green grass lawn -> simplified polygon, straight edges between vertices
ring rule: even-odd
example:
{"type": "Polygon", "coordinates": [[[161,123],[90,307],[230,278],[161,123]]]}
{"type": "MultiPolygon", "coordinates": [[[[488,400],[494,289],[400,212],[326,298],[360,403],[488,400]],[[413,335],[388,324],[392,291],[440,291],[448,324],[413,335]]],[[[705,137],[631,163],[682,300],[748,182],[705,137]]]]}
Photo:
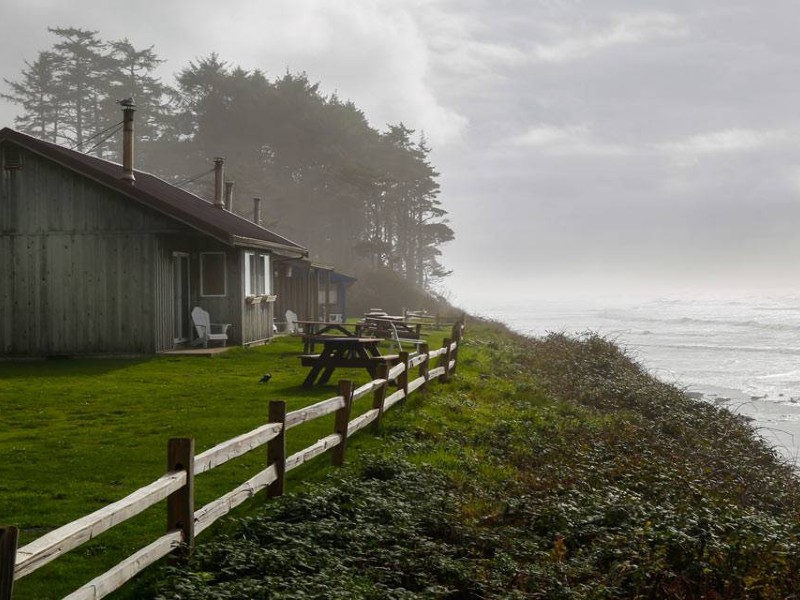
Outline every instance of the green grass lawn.
{"type": "MultiPolygon", "coordinates": [[[[20,527],[20,547],[54,529],[113,502],[162,475],[165,471],[167,440],[172,437],[194,437],[197,453],[267,422],[269,400],[285,400],[289,411],[335,395],[338,379],[350,378],[359,386],[370,378],[365,370],[337,370],[330,385],[307,390],[299,386],[307,372],[296,357],[303,351],[298,337],[284,337],[266,346],[249,349],[236,348],[213,358],[163,356],[132,360],[59,360],[0,363],[0,523],[20,527]],[[273,374],[268,385],[258,383],[264,372],[273,374]]],[[[16,599],[62,597],[164,532],[165,509],[162,503],[19,581],[14,588],[16,599]]],[[[264,466],[264,448],[198,477],[196,484],[197,509],[241,483],[264,466]]],[[[287,452],[295,452],[333,431],[331,415],[294,429],[287,436],[287,452]]],[[[294,483],[326,469],[330,461],[323,456],[290,474],[294,483]]],[[[441,346],[444,329],[428,336],[431,349],[441,346]]],[[[353,417],[368,409],[371,399],[365,397],[354,407],[353,417]]]]}

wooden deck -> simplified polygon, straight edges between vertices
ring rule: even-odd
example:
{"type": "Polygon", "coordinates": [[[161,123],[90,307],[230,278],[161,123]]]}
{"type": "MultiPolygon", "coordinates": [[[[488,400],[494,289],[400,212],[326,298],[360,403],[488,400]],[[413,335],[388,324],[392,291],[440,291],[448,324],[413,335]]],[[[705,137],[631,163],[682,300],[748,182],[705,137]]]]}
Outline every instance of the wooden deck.
{"type": "Polygon", "coordinates": [[[185,356],[200,356],[211,357],[225,352],[236,346],[224,346],[226,347],[192,348],[180,348],[159,352],[160,355],[185,356]]]}

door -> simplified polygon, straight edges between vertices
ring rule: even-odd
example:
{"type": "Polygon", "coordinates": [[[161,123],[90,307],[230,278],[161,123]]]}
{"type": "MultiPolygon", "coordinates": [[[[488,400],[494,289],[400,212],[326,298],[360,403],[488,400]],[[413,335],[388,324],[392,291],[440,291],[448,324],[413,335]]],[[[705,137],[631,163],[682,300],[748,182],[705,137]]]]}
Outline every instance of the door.
{"type": "Polygon", "coordinates": [[[173,254],[173,278],[174,300],[174,339],[175,343],[179,343],[188,342],[191,337],[191,325],[190,318],[191,310],[190,287],[189,254],[177,252],[173,254]]]}

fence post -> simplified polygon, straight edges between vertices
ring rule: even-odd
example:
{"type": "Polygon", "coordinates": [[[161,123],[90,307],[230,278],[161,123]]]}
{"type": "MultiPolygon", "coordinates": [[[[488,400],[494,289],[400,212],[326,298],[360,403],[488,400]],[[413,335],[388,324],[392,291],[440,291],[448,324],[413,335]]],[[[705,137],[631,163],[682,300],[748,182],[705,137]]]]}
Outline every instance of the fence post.
{"type": "Polygon", "coordinates": [[[340,380],[338,384],[338,394],[344,398],[344,406],[335,412],[335,421],[334,432],[341,436],[340,442],[333,450],[332,461],[335,466],[342,466],[344,462],[347,440],[348,427],[352,405],[353,387],[352,381],[348,380],[340,380]]]}
{"type": "Polygon", "coordinates": [[[451,371],[451,375],[455,375],[458,363],[458,354],[462,339],[462,334],[463,328],[461,319],[458,319],[454,325],[452,331],[452,337],[456,344],[456,349],[452,353],[451,360],[455,361],[454,365],[451,371]]]}
{"type": "Polygon", "coordinates": [[[444,373],[439,376],[439,383],[447,383],[449,380],[449,364],[451,357],[451,351],[450,347],[451,343],[451,338],[445,338],[443,342],[443,347],[446,348],[446,352],[440,357],[440,366],[444,366],[444,373]]]}
{"type": "Polygon", "coordinates": [[[403,389],[404,395],[402,402],[405,402],[408,395],[409,369],[409,352],[401,351],[399,354],[399,359],[400,363],[404,364],[405,368],[402,374],[399,375],[397,379],[397,387],[403,389]]]}
{"type": "Polygon", "coordinates": [[[280,433],[274,438],[268,442],[267,449],[267,465],[274,464],[275,466],[277,478],[267,488],[267,497],[273,497],[282,496],[285,492],[286,433],[286,401],[274,400],[269,402],[269,423],[281,423],[282,427],[280,433]]]}
{"type": "Polygon", "coordinates": [[[380,429],[383,416],[385,399],[388,386],[388,372],[389,368],[386,363],[380,363],[377,368],[376,373],[376,379],[384,379],[384,383],[374,391],[372,408],[379,410],[378,415],[374,422],[373,429],[377,433],[380,429]]]}
{"type": "Polygon", "coordinates": [[[424,360],[419,366],[419,376],[424,378],[424,382],[420,388],[423,393],[427,393],[428,389],[429,371],[429,364],[430,360],[429,355],[429,345],[426,343],[420,345],[419,353],[425,356],[424,360]]]}
{"type": "Polygon", "coordinates": [[[184,558],[190,554],[194,544],[194,438],[171,438],[168,444],[168,471],[185,471],[187,476],[185,485],[168,496],[167,501],[167,531],[182,529],[184,548],[179,558],[184,558]]]}
{"type": "Polygon", "coordinates": [[[18,538],[18,528],[11,526],[0,528],[0,600],[11,600],[13,592],[15,563],[18,538]]]}

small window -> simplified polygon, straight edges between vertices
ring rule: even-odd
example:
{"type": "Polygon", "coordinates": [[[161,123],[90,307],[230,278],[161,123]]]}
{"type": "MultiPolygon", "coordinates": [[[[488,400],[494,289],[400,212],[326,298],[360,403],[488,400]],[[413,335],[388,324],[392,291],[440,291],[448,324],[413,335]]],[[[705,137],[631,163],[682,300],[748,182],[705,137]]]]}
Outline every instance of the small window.
{"type": "Polygon", "coordinates": [[[325,305],[329,298],[330,304],[338,304],[338,292],[337,287],[331,286],[329,293],[329,295],[326,295],[326,291],[324,288],[319,290],[319,304],[325,305]]]}
{"type": "Polygon", "coordinates": [[[264,254],[259,257],[261,261],[261,269],[260,269],[262,280],[262,293],[266,295],[271,293],[271,289],[270,264],[269,255],[264,254]]]}
{"type": "Polygon", "coordinates": [[[200,253],[201,269],[201,296],[226,296],[226,266],[225,253],[220,252],[216,253],[200,253]]]}
{"type": "Polygon", "coordinates": [[[255,255],[249,252],[244,254],[245,260],[244,270],[245,280],[245,296],[255,296],[256,294],[257,275],[255,267],[256,265],[255,255]]]}
{"type": "Polygon", "coordinates": [[[245,296],[261,296],[271,294],[271,288],[270,265],[269,255],[246,252],[244,269],[245,277],[245,296]]]}
{"type": "Polygon", "coordinates": [[[245,252],[244,257],[244,278],[245,296],[253,296],[253,280],[252,276],[251,267],[253,260],[253,254],[245,252]]]}

